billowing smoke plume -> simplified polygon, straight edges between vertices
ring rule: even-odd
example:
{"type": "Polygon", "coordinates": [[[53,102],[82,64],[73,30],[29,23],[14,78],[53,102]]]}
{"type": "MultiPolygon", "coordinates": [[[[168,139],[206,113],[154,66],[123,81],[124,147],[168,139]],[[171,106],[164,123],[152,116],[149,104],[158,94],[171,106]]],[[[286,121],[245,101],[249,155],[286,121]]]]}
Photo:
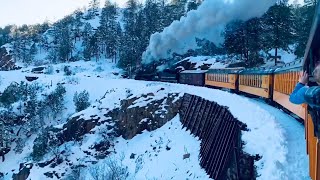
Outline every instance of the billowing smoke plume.
{"type": "Polygon", "coordinates": [[[224,41],[224,37],[222,35],[225,25],[230,22],[236,20],[247,20],[254,17],[258,17],[264,14],[268,9],[271,6],[277,1],[275,0],[205,0],[197,9],[189,12],[186,17],[182,17],[179,21],[174,21],[169,27],[165,28],[163,32],[152,34],[149,45],[143,55],[143,63],[149,63],[153,61],[170,57],[174,52],[180,54],[186,53],[190,49],[195,49],[197,46],[195,38],[206,39],[213,42],[218,46],[224,41]]]}

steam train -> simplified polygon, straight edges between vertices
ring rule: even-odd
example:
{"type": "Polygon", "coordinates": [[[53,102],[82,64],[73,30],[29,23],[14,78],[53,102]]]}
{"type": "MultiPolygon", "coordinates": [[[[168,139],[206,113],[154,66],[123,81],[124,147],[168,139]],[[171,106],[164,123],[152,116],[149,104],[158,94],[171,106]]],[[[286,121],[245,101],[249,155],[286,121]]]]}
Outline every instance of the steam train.
{"type": "Polygon", "coordinates": [[[303,60],[292,62],[278,68],[255,68],[251,69],[235,68],[212,69],[206,70],[189,70],[178,72],[163,72],[159,74],[145,74],[138,79],[147,80],[155,80],[167,82],[179,83],[200,86],[228,89],[233,92],[251,95],[263,98],[294,114],[305,125],[306,152],[309,156],[309,173],[312,180],[320,180],[320,145],[319,141],[320,137],[320,88],[316,83],[312,74],[317,63],[317,59],[320,59],[320,28],[319,24],[320,18],[320,3],[318,3],[303,60]],[[308,85],[310,87],[305,97],[309,104],[297,105],[290,103],[289,96],[299,79],[299,73],[306,70],[309,75],[309,81],[308,85]]]}

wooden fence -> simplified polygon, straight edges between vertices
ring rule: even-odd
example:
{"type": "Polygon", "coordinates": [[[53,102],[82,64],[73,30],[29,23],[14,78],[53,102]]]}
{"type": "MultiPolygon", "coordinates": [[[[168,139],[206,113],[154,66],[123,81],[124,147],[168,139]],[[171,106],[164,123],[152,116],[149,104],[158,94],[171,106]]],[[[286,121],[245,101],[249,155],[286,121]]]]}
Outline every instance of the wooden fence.
{"type": "MultiPolygon", "coordinates": [[[[180,111],[181,121],[184,127],[191,131],[192,134],[196,136],[201,140],[200,157],[200,164],[206,171],[209,176],[217,180],[222,179],[226,179],[226,170],[230,164],[230,162],[238,163],[238,159],[241,145],[241,123],[236,119],[233,116],[230,112],[227,107],[221,106],[214,102],[209,101],[197,96],[186,94],[185,93],[180,111]]],[[[234,174],[232,179],[239,179],[239,170],[237,165],[235,165],[236,172],[234,174]]]]}

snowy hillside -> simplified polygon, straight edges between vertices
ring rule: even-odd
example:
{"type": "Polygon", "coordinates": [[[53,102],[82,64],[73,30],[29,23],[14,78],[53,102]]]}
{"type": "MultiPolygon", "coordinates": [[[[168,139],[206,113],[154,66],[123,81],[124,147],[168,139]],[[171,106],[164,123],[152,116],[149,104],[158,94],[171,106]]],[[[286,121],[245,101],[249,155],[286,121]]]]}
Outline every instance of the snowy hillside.
{"type": "MultiPolygon", "coordinates": [[[[297,179],[307,179],[307,159],[305,153],[304,134],[303,128],[299,126],[295,128],[294,133],[299,136],[299,146],[292,146],[291,142],[292,130],[288,132],[279,121],[278,116],[284,114],[278,110],[272,113],[264,110],[263,106],[237,95],[213,89],[176,84],[136,81],[121,78],[121,70],[106,64],[91,62],[80,62],[68,64],[72,74],[66,77],[60,69],[64,69],[64,64],[53,66],[54,71],[50,74],[33,74],[30,68],[0,73],[2,79],[1,92],[12,82],[26,81],[25,76],[35,76],[39,78],[28,85],[36,83],[45,89],[41,93],[51,92],[59,82],[67,89],[64,101],[64,109],[60,117],[45,123],[44,127],[52,125],[47,131],[41,130],[34,132],[31,136],[21,133],[14,138],[20,138],[25,142],[21,151],[17,151],[16,143],[11,144],[11,150],[5,157],[4,162],[0,162],[0,172],[4,175],[4,179],[10,179],[14,175],[30,169],[29,179],[44,179],[51,178],[56,179],[69,176],[93,180],[95,175],[108,175],[110,166],[117,167],[121,175],[129,179],[187,179],[204,179],[208,178],[204,171],[199,165],[198,159],[200,142],[183,129],[178,116],[174,115],[176,103],[184,93],[191,93],[217,102],[222,105],[229,107],[233,115],[241,121],[247,124],[250,131],[244,132],[242,138],[245,143],[245,151],[251,155],[259,154],[263,158],[255,162],[258,174],[258,179],[291,179],[291,177],[300,177],[297,179]],[[90,98],[90,107],[77,113],[72,98],[76,91],[80,92],[84,89],[88,91],[90,98]],[[48,136],[54,139],[48,140],[53,143],[55,138],[64,137],[64,140],[45,149],[44,154],[38,159],[33,158],[37,148],[36,144],[43,138],[48,136]],[[133,122],[125,114],[145,111],[153,113],[153,115],[135,113],[133,122]],[[190,152],[190,157],[184,160],[183,155],[190,152]],[[298,169],[290,169],[295,164],[298,169]],[[123,120],[114,122],[115,118],[123,120]],[[294,148],[297,153],[291,153],[294,148]],[[80,127],[87,127],[80,131],[80,127]],[[299,162],[293,160],[299,158],[299,162]]],[[[287,117],[289,124],[299,124],[294,119],[287,117]]],[[[24,125],[19,125],[13,128],[13,133],[17,132],[19,127],[24,127],[24,125]]]]}

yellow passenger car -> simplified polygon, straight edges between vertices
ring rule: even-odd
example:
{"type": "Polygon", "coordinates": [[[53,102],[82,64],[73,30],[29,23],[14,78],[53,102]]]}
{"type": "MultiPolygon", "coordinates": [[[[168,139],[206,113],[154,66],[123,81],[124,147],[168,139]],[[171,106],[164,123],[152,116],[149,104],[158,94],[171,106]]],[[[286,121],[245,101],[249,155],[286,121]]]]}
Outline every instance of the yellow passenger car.
{"type": "Polygon", "coordinates": [[[253,68],[255,69],[248,69],[242,70],[239,74],[239,91],[258,96],[265,98],[270,98],[272,97],[273,85],[273,69],[253,68]]]}
{"type": "Polygon", "coordinates": [[[274,71],[274,85],[273,100],[291,112],[303,119],[306,119],[306,105],[297,105],[293,104],[289,101],[289,97],[292,92],[294,89],[299,79],[299,74],[302,69],[302,60],[298,60],[300,61],[295,61],[284,66],[274,71]]]}
{"type": "Polygon", "coordinates": [[[205,79],[205,85],[211,87],[227,88],[229,89],[236,90],[238,87],[238,72],[244,68],[225,68],[223,69],[209,69],[206,74],[205,79]]]}

